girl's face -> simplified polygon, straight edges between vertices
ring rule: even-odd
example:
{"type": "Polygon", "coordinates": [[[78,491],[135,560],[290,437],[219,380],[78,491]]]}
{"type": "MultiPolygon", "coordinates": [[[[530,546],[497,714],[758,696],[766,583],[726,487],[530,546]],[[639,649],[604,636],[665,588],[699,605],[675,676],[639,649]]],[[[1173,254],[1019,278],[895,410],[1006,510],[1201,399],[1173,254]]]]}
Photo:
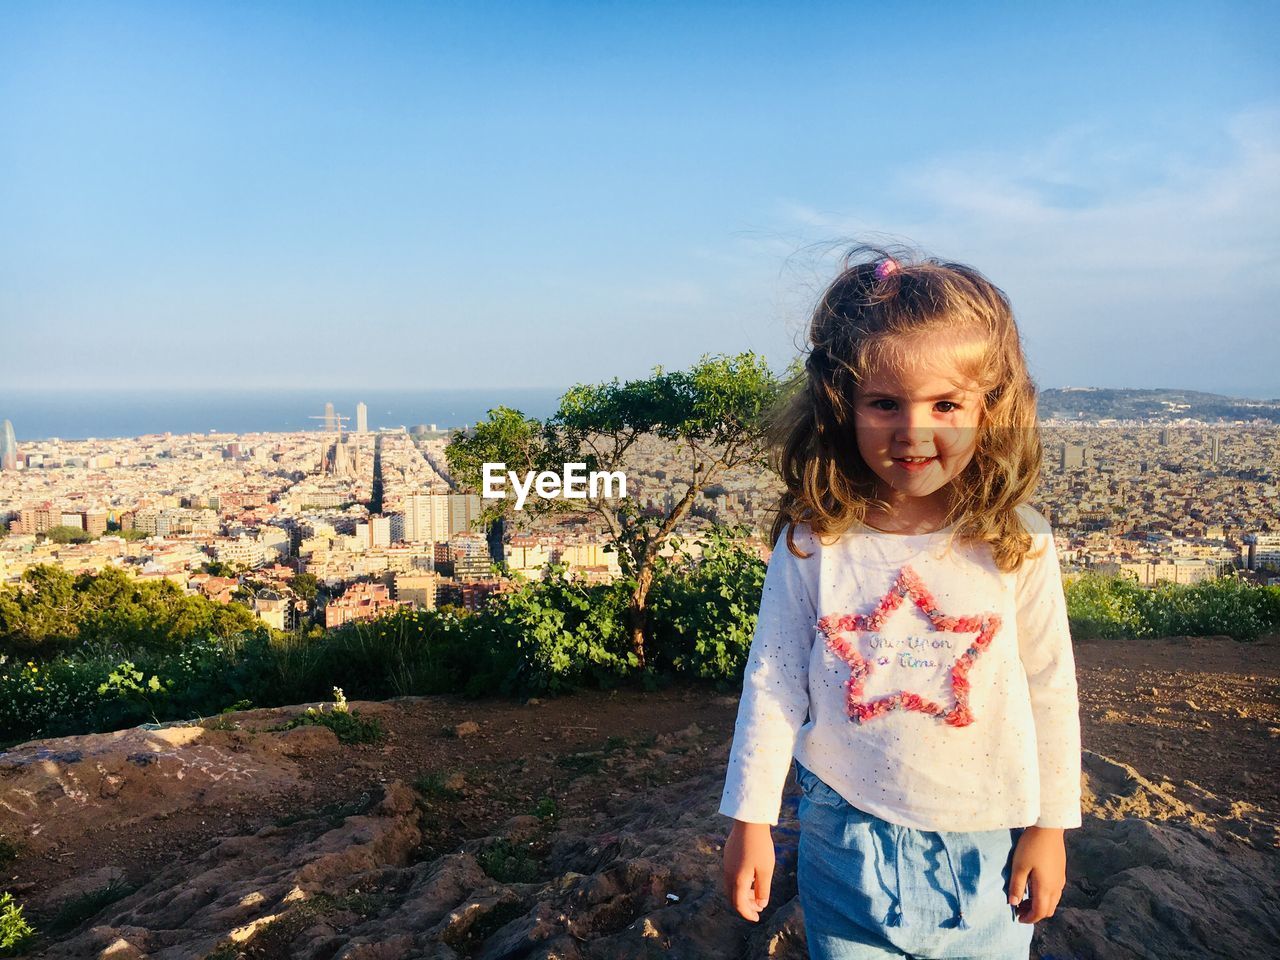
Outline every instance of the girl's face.
{"type": "Polygon", "coordinates": [[[882,370],[865,378],[855,394],[855,428],[858,451],[877,478],[877,495],[892,505],[894,526],[926,525],[944,517],[949,507],[948,485],[968,466],[975,452],[982,400],[978,385],[951,368],[942,349],[921,344],[916,353],[917,362],[910,369],[882,370]]]}

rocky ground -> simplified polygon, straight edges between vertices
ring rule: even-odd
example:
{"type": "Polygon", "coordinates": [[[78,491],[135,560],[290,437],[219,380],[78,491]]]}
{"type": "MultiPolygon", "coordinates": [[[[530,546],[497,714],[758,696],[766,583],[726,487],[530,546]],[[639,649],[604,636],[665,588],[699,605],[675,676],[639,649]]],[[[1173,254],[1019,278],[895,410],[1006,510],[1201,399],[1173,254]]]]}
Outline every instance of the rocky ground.
{"type": "MultiPolygon", "coordinates": [[[[248,711],[202,724],[34,742],[0,755],[0,832],[17,850],[0,875],[44,935],[34,955],[55,958],[377,958],[708,958],[805,957],[803,927],[794,893],[795,793],[790,787],[776,838],[780,857],[771,906],[758,926],[734,916],[718,889],[725,821],[716,812],[737,699],[678,691],[593,693],[520,705],[429,697],[351,705],[388,731],[381,743],[347,746],[322,726],[273,731],[303,707],[248,711]]],[[[1042,957],[1265,957],[1280,954],[1280,801],[1275,774],[1280,747],[1280,637],[1249,645],[1214,639],[1078,644],[1086,777],[1085,827],[1068,833],[1069,884],[1056,916],[1038,926],[1032,954],[1042,957]]]]}

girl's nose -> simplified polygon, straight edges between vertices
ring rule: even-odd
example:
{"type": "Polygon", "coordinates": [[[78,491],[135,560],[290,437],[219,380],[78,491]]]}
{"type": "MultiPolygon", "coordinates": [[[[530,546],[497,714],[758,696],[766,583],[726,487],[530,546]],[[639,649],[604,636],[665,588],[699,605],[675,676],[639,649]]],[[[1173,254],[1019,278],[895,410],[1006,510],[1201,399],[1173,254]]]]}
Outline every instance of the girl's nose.
{"type": "Polygon", "coordinates": [[[928,440],[932,438],[932,426],[929,412],[909,407],[901,413],[895,428],[895,436],[902,441],[909,441],[928,440]]]}

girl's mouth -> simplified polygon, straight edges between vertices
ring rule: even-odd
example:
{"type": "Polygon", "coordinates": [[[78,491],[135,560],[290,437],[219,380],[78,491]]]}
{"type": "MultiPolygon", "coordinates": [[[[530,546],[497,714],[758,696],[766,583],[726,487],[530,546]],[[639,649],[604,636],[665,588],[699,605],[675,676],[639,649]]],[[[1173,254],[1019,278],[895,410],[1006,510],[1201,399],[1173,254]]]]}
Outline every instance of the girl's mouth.
{"type": "Polygon", "coordinates": [[[895,457],[893,461],[908,471],[914,471],[923,469],[933,462],[937,457],[895,457]]]}

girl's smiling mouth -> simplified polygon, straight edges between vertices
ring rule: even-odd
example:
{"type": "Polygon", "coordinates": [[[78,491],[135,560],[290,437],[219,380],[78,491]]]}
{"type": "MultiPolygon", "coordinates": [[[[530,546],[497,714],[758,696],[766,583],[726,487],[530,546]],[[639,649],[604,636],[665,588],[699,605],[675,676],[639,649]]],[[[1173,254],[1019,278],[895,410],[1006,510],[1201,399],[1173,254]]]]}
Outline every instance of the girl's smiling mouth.
{"type": "Polygon", "coordinates": [[[925,468],[936,460],[936,456],[928,457],[893,457],[894,463],[909,471],[917,471],[925,468]]]}

